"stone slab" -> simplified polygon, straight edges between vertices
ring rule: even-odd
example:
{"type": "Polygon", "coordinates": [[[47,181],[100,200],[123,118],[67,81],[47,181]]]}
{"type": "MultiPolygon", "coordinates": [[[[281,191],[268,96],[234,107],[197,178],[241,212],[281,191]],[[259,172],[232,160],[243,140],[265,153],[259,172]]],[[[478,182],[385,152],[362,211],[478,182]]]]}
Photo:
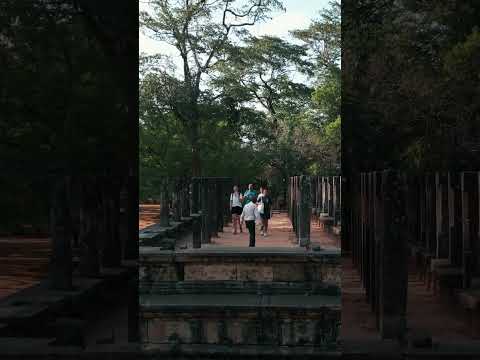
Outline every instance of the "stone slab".
{"type": "Polygon", "coordinates": [[[218,344],[221,339],[234,344],[248,344],[252,345],[264,343],[292,345],[306,345],[310,344],[325,345],[331,345],[335,343],[340,319],[340,297],[312,296],[299,297],[298,295],[289,296],[279,295],[272,296],[254,295],[241,295],[221,294],[223,295],[181,296],[176,295],[168,296],[151,296],[141,297],[141,314],[143,321],[147,323],[148,335],[142,340],[151,343],[168,343],[174,333],[181,343],[189,343],[193,341],[191,329],[184,326],[194,321],[202,328],[203,343],[218,344]]]}
{"type": "Polygon", "coordinates": [[[168,281],[160,282],[148,288],[148,293],[168,295],[171,294],[191,294],[195,296],[198,294],[217,294],[226,293],[235,294],[239,293],[252,294],[256,294],[260,292],[265,295],[272,294],[296,294],[301,295],[308,294],[319,295],[340,296],[341,292],[341,288],[334,284],[330,284],[323,282],[298,282],[260,281],[256,282],[248,281],[226,280],[219,281],[197,280],[190,280],[186,281],[168,281]]]}
{"type": "Polygon", "coordinates": [[[191,280],[237,280],[237,268],[235,264],[214,264],[208,267],[202,264],[187,264],[184,268],[184,280],[188,281],[191,280]]]}
{"type": "Polygon", "coordinates": [[[226,310],[227,309],[246,309],[255,310],[259,308],[278,308],[289,309],[296,311],[310,309],[322,309],[326,307],[339,310],[341,304],[341,300],[340,296],[334,296],[316,295],[308,296],[288,295],[267,295],[245,294],[205,294],[193,296],[187,294],[161,295],[150,294],[148,295],[140,296],[140,304],[143,312],[172,311],[196,311],[204,309],[226,310]]]}

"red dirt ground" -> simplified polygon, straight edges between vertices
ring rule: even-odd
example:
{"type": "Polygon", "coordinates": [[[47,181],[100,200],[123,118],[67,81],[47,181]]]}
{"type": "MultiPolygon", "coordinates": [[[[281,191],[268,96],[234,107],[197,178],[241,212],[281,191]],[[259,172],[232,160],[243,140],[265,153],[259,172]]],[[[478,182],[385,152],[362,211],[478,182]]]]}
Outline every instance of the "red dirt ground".
{"type": "Polygon", "coordinates": [[[159,220],[160,209],[160,205],[154,204],[140,204],[139,207],[140,210],[139,215],[139,228],[140,230],[144,228],[154,224],[158,222],[159,220]]]}
{"type": "Polygon", "coordinates": [[[50,239],[42,238],[8,237],[2,237],[0,240],[0,298],[5,297],[22,289],[35,284],[47,275],[50,252],[50,239]]]}
{"type": "MultiPolygon", "coordinates": [[[[467,318],[458,305],[449,304],[443,299],[433,295],[431,290],[427,290],[425,285],[411,269],[409,275],[408,299],[407,308],[407,328],[412,331],[430,334],[435,341],[448,342],[462,342],[470,340],[467,318]]],[[[362,287],[359,274],[352,264],[351,258],[344,258],[342,272],[342,320],[341,337],[345,339],[379,339],[380,335],[376,330],[374,314],[370,311],[370,307],[365,300],[365,293],[362,287]]]]}

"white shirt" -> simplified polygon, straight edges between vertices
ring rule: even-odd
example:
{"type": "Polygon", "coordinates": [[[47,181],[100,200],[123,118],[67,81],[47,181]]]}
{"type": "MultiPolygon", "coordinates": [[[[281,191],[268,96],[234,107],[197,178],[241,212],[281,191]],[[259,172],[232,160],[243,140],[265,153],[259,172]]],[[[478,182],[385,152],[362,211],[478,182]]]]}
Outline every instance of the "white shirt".
{"type": "Polygon", "coordinates": [[[244,206],[243,209],[241,216],[240,221],[250,221],[259,220],[260,216],[258,212],[257,205],[252,202],[250,202],[244,206]]]}
{"type": "Polygon", "coordinates": [[[242,205],[240,201],[240,193],[232,193],[230,199],[231,207],[242,207],[242,205]]]}

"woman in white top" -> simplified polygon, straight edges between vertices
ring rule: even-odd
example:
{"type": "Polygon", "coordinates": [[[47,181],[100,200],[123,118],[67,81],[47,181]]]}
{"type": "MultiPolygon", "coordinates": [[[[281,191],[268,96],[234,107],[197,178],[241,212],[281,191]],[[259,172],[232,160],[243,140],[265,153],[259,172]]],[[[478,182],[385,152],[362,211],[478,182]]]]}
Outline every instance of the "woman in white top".
{"type": "Polygon", "coordinates": [[[242,213],[243,208],[242,203],[243,199],[243,195],[240,193],[237,185],[236,184],[233,188],[233,192],[230,197],[230,205],[231,211],[234,230],[233,229],[233,234],[237,234],[237,230],[238,226],[240,228],[240,232],[243,232],[242,226],[240,222],[240,216],[242,213]]]}
{"type": "MultiPolygon", "coordinates": [[[[264,196],[263,192],[264,188],[261,186],[260,185],[259,194],[257,198],[257,204],[259,207],[262,202],[262,197],[264,196]]],[[[263,236],[264,226],[263,222],[262,220],[260,231],[261,231],[261,235],[263,236]]]]}

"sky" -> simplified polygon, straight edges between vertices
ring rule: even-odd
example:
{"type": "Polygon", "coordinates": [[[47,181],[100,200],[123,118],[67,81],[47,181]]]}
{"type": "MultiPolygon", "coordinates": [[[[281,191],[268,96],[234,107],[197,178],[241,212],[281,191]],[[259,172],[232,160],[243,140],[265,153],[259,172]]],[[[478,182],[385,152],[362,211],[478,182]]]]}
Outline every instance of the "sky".
{"type": "MultiPolygon", "coordinates": [[[[277,11],[271,14],[272,19],[249,28],[252,33],[257,36],[262,35],[267,35],[276,36],[289,39],[288,31],[308,27],[312,19],[317,18],[320,10],[328,6],[329,0],[284,0],[283,3],[287,11],[283,12],[277,11]]],[[[175,50],[163,44],[149,38],[140,31],[139,38],[139,49],[141,53],[145,53],[149,55],[160,53],[167,55],[176,55],[175,50]]],[[[146,10],[146,5],[140,1],[140,10],[146,10]]]]}

